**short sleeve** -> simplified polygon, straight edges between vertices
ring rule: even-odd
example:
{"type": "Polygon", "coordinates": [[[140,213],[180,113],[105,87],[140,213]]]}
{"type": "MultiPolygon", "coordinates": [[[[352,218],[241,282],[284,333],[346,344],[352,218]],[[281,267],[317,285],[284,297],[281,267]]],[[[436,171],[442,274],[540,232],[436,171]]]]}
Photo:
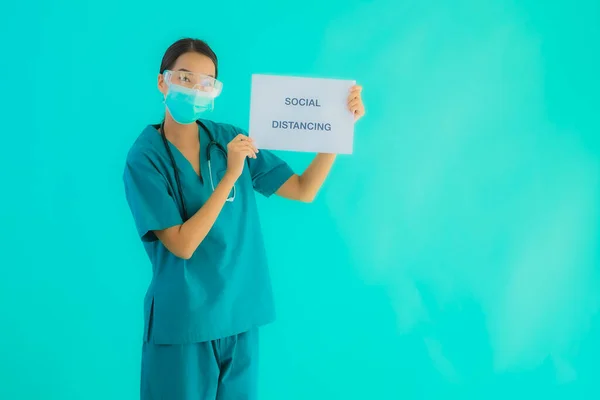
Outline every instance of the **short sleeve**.
{"type": "Polygon", "coordinates": [[[260,149],[256,159],[248,159],[249,168],[251,173],[253,185],[254,189],[266,197],[269,197],[277,191],[288,179],[294,175],[294,172],[288,164],[270,151],[260,149]]]}
{"type": "Polygon", "coordinates": [[[126,198],[139,235],[142,241],[149,242],[157,240],[154,230],[160,230],[179,225],[183,222],[174,198],[170,195],[166,179],[154,166],[148,159],[127,160],[123,176],[126,198]]]}

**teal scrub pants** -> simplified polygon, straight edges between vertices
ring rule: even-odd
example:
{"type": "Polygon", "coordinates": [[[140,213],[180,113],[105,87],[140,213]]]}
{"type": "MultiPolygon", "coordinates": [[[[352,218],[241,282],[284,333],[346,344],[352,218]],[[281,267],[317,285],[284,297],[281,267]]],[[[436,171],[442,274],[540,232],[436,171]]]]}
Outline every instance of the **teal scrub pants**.
{"type": "Polygon", "coordinates": [[[257,399],[258,345],[258,331],[254,330],[230,337],[207,342],[178,345],[160,345],[149,342],[144,343],[142,351],[141,400],[253,400],[257,399]]]}

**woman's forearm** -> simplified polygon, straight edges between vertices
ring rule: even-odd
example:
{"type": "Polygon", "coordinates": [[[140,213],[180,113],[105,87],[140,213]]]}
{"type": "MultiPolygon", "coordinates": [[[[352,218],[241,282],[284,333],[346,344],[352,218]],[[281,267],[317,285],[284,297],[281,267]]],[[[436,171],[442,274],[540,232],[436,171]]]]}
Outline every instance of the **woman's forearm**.
{"type": "Polygon", "coordinates": [[[206,202],[191,218],[180,225],[169,228],[155,233],[169,251],[178,257],[185,259],[190,259],[198,247],[205,238],[217,219],[237,179],[228,172],[215,188],[213,192],[206,202]]]}
{"type": "Polygon", "coordinates": [[[335,160],[336,156],[335,154],[318,153],[316,156],[299,178],[302,194],[308,201],[312,201],[316,196],[319,190],[322,186],[328,175],[335,160]]]}

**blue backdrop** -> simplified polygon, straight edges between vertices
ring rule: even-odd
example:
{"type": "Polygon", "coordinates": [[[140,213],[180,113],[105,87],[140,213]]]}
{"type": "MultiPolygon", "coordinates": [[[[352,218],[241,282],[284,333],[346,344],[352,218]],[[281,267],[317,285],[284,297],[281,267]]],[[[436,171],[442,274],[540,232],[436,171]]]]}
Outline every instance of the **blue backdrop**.
{"type": "MultiPolygon", "coordinates": [[[[0,163],[0,399],[135,399],[138,391],[142,325],[142,301],[151,270],[138,238],[124,197],[121,178],[126,151],[145,125],[161,119],[162,105],[156,82],[162,52],[179,37],[193,36],[207,40],[219,55],[224,89],[213,118],[248,128],[251,72],[354,79],[363,85],[367,115],[356,127],[355,154],[339,158],[316,203],[307,206],[279,199],[261,200],[260,205],[277,300],[278,322],[262,330],[261,399],[483,399],[509,398],[599,399],[600,308],[600,141],[599,102],[600,6],[598,1],[412,1],[382,0],[169,2],[152,0],[118,1],[35,0],[3,4],[0,32],[2,77],[0,163]]],[[[312,155],[281,153],[299,173],[309,164],[312,155]]]]}

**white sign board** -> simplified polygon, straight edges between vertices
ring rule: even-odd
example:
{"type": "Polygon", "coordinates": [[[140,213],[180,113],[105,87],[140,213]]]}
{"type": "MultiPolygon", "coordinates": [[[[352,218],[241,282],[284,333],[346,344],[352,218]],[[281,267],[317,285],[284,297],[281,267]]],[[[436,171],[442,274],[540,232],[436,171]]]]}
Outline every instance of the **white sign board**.
{"type": "Polygon", "coordinates": [[[353,149],[354,118],[347,106],[347,100],[355,81],[347,80],[279,76],[254,74],[252,78],[249,133],[259,149],[342,154],[351,154],[353,149]]]}

